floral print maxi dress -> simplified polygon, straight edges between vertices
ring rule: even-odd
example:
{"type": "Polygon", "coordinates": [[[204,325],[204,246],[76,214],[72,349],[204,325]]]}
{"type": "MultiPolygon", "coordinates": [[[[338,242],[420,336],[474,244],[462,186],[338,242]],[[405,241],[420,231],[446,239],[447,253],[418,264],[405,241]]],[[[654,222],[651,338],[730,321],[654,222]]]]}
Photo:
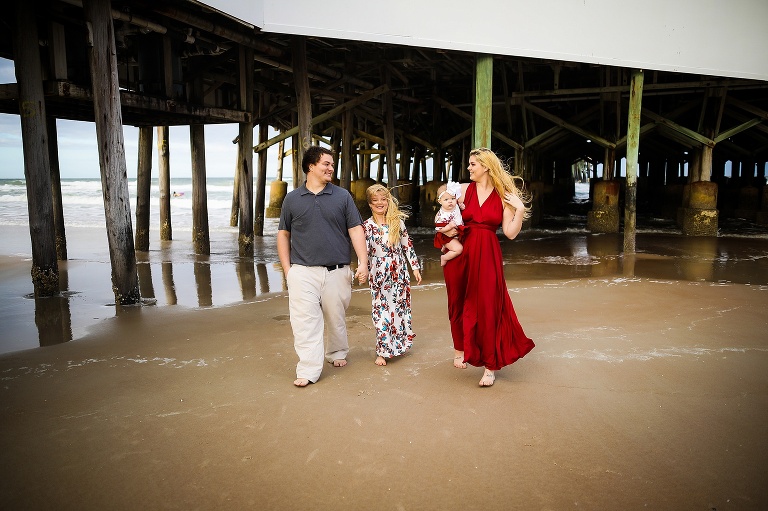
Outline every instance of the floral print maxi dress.
{"type": "Polygon", "coordinates": [[[364,226],[368,255],[369,283],[372,297],[372,318],[376,331],[376,354],[386,359],[401,355],[411,347],[415,335],[412,329],[410,282],[408,261],[413,269],[420,269],[419,263],[412,242],[403,223],[401,223],[401,243],[393,247],[386,244],[389,236],[387,223],[380,226],[371,217],[364,222],[364,226]]]}

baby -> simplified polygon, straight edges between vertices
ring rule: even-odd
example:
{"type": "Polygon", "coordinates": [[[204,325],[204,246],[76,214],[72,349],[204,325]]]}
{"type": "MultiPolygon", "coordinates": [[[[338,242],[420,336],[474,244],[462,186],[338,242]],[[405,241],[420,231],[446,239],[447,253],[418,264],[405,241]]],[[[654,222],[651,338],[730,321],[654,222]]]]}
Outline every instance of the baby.
{"type": "Polygon", "coordinates": [[[457,205],[458,198],[461,196],[461,184],[456,182],[449,181],[448,183],[439,187],[437,191],[437,202],[442,206],[435,216],[435,225],[436,233],[433,245],[444,253],[440,256],[441,266],[445,266],[448,261],[460,255],[463,250],[461,239],[463,239],[464,224],[460,210],[464,208],[463,204],[457,205]],[[444,233],[454,227],[459,231],[456,237],[450,237],[444,233]],[[449,226],[453,221],[453,226],[449,226]]]}

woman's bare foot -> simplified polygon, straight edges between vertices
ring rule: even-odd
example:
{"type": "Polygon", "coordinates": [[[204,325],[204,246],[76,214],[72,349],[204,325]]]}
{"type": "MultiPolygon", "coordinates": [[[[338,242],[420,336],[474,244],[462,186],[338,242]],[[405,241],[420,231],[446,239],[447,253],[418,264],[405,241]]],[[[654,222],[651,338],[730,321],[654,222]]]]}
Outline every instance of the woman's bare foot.
{"type": "Polygon", "coordinates": [[[489,370],[485,368],[484,374],[482,378],[479,383],[479,387],[489,387],[493,385],[495,381],[495,375],[494,371],[489,370]]]}
{"type": "Polygon", "coordinates": [[[334,367],[343,367],[348,364],[347,363],[346,359],[334,359],[332,363],[334,367]]]}
{"type": "Polygon", "coordinates": [[[312,382],[305,378],[298,378],[294,381],[294,385],[298,387],[305,387],[312,382]]]}
{"type": "Polygon", "coordinates": [[[388,364],[387,363],[385,359],[383,357],[379,356],[378,356],[375,361],[375,364],[380,366],[384,366],[388,364]]]}
{"type": "Polygon", "coordinates": [[[466,369],[467,365],[464,361],[463,363],[464,356],[463,352],[455,350],[455,354],[453,362],[454,367],[461,369],[466,369]]]}

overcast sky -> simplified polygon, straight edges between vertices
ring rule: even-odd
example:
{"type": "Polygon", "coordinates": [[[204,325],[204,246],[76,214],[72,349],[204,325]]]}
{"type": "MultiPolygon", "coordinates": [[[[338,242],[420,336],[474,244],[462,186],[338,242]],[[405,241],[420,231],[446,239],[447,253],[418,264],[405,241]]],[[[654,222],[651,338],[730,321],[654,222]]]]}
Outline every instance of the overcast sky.
{"type": "MultiPolygon", "coordinates": [[[[100,177],[96,137],[95,123],[72,121],[58,119],[57,124],[61,178],[96,178],[100,177]]],[[[238,124],[206,125],[205,136],[206,173],[208,177],[232,177],[234,173],[237,147],[232,141],[238,134],[238,124]]],[[[0,114],[0,179],[24,178],[23,153],[20,120],[18,115],[0,114]]],[[[171,177],[191,177],[189,130],[187,126],[170,127],[170,147],[171,177]]],[[[124,125],[124,134],[127,171],[129,178],[136,177],[138,146],[138,128],[124,125]]],[[[16,83],[16,78],[12,61],[0,58],[0,83],[16,83]]],[[[270,152],[268,163],[268,174],[273,175],[276,167],[277,145],[270,152]]],[[[155,131],[154,140],[152,176],[157,178],[157,136],[155,131]]],[[[285,160],[286,171],[290,172],[290,160],[285,160]]]]}

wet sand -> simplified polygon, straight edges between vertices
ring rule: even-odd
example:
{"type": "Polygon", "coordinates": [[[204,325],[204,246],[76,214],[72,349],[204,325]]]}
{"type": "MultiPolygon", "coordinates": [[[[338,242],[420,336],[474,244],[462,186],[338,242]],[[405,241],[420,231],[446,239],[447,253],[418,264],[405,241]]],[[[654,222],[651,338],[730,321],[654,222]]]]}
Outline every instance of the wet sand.
{"type": "MultiPolygon", "coordinates": [[[[426,284],[413,289],[414,326],[417,336],[412,352],[382,368],[375,366],[369,292],[357,287],[348,315],[351,351],[347,368],[326,367],[319,382],[302,389],[293,386],[295,361],[285,293],[275,287],[263,293],[257,271],[253,297],[222,305],[191,307],[165,305],[158,286],[158,306],[128,308],[94,322],[75,341],[0,355],[1,452],[0,508],[5,509],[627,509],[768,509],[768,290],[764,241],[748,242],[741,253],[732,248],[742,242],[718,239],[713,252],[656,236],[642,241],[643,252],[631,260],[615,256],[616,239],[578,235],[556,241],[548,236],[532,235],[504,246],[508,284],[520,321],[538,346],[527,357],[499,372],[493,388],[478,389],[481,368],[453,369],[444,290],[432,261],[428,263],[426,284]]],[[[24,268],[25,261],[12,257],[0,261],[0,279],[24,268]]]]}

